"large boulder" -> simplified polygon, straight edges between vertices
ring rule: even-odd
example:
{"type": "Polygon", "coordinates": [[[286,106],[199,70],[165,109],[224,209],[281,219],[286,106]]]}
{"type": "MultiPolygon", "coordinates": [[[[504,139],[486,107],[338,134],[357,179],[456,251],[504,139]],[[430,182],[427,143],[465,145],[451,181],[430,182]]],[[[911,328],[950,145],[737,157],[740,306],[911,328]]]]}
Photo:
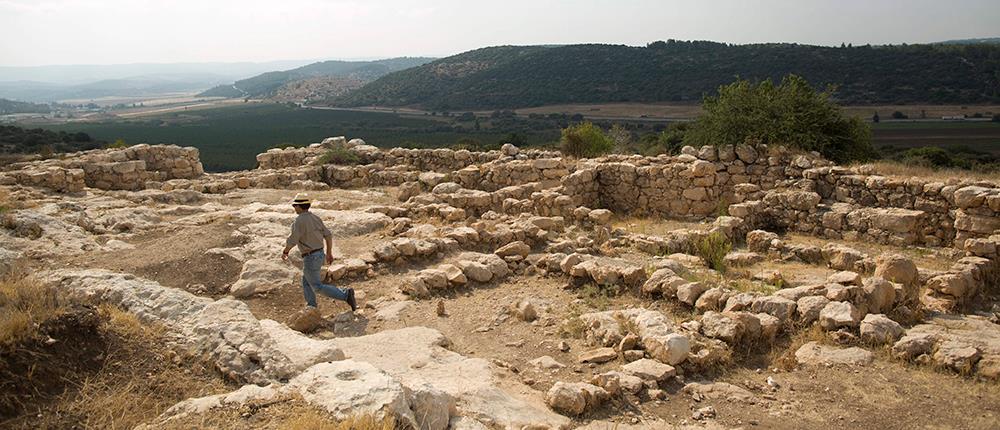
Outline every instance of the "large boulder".
{"type": "Polygon", "coordinates": [[[798,349],[795,353],[795,358],[799,364],[812,365],[852,365],[861,366],[869,364],[874,360],[874,354],[858,347],[842,348],[825,345],[820,344],[816,342],[808,342],[798,349]]]}
{"type": "Polygon", "coordinates": [[[863,341],[878,345],[892,343],[899,339],[903,334],[904,330],[901,325],[882,314],[867,314],[860,324],[860,333],[863,341]]]}
{"type": "Polygon", "coordinates": [[[245,262],[238,279],[230,288],[230,292],[234,297],[241,298],[249,297],[259,293],[268,292],[284,286],[288,286],[301,276],[300,270],[286,263],[280,262],[275,259],[252,259],[245,262]]]}
{"type": "Polygon", "coordinates": [[[819,317],[819,321],[822,327],[827,330],[835,330],[842,327],[848,327],[850,328],[857,327],[861,319],[861,312],[852,304],[848,302],[832,301],[827,304],[820,313],[819,317]]]}
{"type": "Polygon", "coordinates": [[[675,376],[676,372],[674,367],[660,362],[656,360],[648,359],[644,358],[624,365],[622,369],[625,373],[630,374],[645,380],[658,381],[662,381],[675,376]]]}
{"type": "Polygon", "coordinates": [[[306,306],[289,317],[288,326],[294,330],[304,333],[311,333],[324,325],[325,321],[317,308],[309,306],[306,306]]]}
{"type": "Polygon", "coordinates": [[[602,388],[595,385],[584,383],[573,383],[557,382],[546,392],[546,403],[553,409],[561,413],[574,416],[582,414],[587,411],[598,407],[610,398],[608,392],[602,388]]]}
{"type": "Polygon", "coordinates": [[[303,399],[324,409],[336,419],[343,420],[356,415],[371,414],[377,418],[390,416],[399,422],[414,426],[417,422],[404,388],[400,383],[385,372],[368,363],[350,360],[316,364],[289,381],[287,388],[302,395],[303,399]]]}

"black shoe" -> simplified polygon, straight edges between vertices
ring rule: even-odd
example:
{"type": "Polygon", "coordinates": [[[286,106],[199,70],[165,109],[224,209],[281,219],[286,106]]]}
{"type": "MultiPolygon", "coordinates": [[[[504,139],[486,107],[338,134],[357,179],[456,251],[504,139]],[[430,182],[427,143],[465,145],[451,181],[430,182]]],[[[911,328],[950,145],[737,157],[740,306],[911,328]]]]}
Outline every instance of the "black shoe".
{"type": "Polygon", "coordinates": [[[352,312],[356,311],[357,307],[357,304],[355,296],[355,292],[353,288],[348,288],[347,291],[347,300],[346,298],[347,303],[351,306],[352,312]]]}

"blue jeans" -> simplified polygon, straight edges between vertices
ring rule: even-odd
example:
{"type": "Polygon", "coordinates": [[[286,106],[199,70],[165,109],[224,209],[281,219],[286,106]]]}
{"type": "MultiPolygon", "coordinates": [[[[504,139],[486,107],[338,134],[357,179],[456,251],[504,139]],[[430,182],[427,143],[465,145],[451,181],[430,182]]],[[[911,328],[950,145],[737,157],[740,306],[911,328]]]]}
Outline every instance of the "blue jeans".
{"type": "Polygon", "coordinates": [[[323,251],[319,251],[303,257],[303,269],[302,286],[305,299],[308,305],[313,307],[317,307],[316,297],[314,290],[317,290],[327,296],[342,301],[347,301],[347,292],[342,289],[322,283],[322,265],[325,259],[325,255],[323,251]]]}

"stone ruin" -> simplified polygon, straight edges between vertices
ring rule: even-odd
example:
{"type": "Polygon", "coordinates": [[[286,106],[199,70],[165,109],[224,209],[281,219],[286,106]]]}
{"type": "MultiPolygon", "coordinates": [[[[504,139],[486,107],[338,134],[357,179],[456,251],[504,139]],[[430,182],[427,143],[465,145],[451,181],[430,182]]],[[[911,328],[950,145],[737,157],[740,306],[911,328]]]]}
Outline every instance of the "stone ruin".
{"type": "MultiPolygon", "coordinates": [[[[761,145],[684,148],[678,156],[619,156],[574,160],[550,151],[526,150],[509,145],[489,152],[443,149],[381,149],[338,136],[304,148],[273,149],[258,155],[256,170],[205,174],[194,148],[140,145],[124,149],[75,153],[56,159],[11,165],[0,174],[0,184],[41,189],[70,196],[115,189],[142,193],[128,198],[183,205],[201,204],[210,197],[249,189],[328,190],[390,188],[398,201],[343,212],[316,210],[322,216],[344,216],[354,220],[343,235],[383,231],[386,239],[329,267],[326,280],[342,284],[407,271],[399,291],[411,300],[433,299],[453,289],[495,285],[518,275],[563,279],[569,289],[596,284],[693,311],[695,317],[679,324],[659,311],[637,307],[580,314],[581,335],[594,349],[584,353],[581,362],[601,364],[623,360],[623,365],[583,381],[557,381],[544,394],[546,408],[511,395],[491,383],[489,364],[446,351],[447,340],[434,329],[419,335],[428,339],[417,347],[445,369],[476,368],[486,373],[474,391],[453,379],[380,361],[370,345],[416,334],[385,332],[350,340],[313,340],[270,320],[257,321],[239,302],[185,296],[167,301],[184,305],[161,309],[148,300],[167,300],[156,283],[136,283],[102,272],[60,271],[49,277],[72,291],[108,300],[186,333],[206,333],[204,310],[212,308],[253,327],[222,327],[223,338],[191,339],[192,346],[211,353],[230,378],[250,383],[237,398],[268,397],[287,390],[309,393],[327,390],[323,372],[360,372],[375,381],[356,389],[389,386],[382,403],[361,407],[390,414],[420,428],[567,427],[573,418],[605,405],[615,396],[630,395],[649,401],[665,398],[665,384],[732,360],[734,347],[768,343],[815,325],[833,337],[865,345],[891,345],[892,355],[902,360],[922,362],[989,379],[1000,379],[1000,327],[982,309],[1000,290],[1000,185],[992,182],[878,176],[867,167],[843,168],[812,154],[761,145]],[[741,289],[710,279],[718,274],[704,267],[696,248],[710,234],[742,247],[724,256],[727,267],[743,267],[769,261],[798,263],[834,272],[826,278],[794,285],[779,272],[756,273],[747,282],[775,287],[774,291],[741,289]],[[851,246],[851,242],[933,250],[951,257],[949,268],[926,269],[900,253],[869,253],[851,246]],[[705,228],[679,228],[660,234],[628,232],[613,221],[632,217],[700,221],[705,228]],[[353,153],[359,161],[352,165],[323,164],[325,152],[335,148],[353,153]],[[827,240],[824,246],[796,242],[790,234],[827,240]],[[309,345],[302,354],[289,352],[282,342],[309,345]],[[640,253],[640,260],[620,256],[624,249],[640,253]],[[420,415],[437,417],[428,424],[413,420],[420,415]],[[484,406],[482,398],[496,399],[498,405],[484,406]]],[[[266,204],[229,211],[225,216],[247,219],[254,228],[239,230],[244,246],[208,251],[237,257],[244,267],[229,293],[238,300],[268,293],[279,279],[295,278],[296,271],[275,264],[264,242],[279,240],[289,216],[266,204]]],[[[869,350],[808,343],[794,354],[800,364],[866,364],[875,358],[869,350]]],[[[171,409],[162,419],[210,409],[234,400],[214,397],[190,400],[171,409]]],[[[526,323],[545,318],[544,307],[527,299],[511,304],[509,314],[526,323]]],[[[706,397],[719,390],[749,396],[736,387],[695,382],[683,385],[685,394],[706,397]]],[[[352,405],[305,397],[338,414],[352,405]]],[[[557,368],[563,364],[541,356],[533,366],[557,368]]],[[[14,217],[13,226],[39,220],[14,217]]],[[[108,248],[111,241],[87,246],[108,248]]]]}

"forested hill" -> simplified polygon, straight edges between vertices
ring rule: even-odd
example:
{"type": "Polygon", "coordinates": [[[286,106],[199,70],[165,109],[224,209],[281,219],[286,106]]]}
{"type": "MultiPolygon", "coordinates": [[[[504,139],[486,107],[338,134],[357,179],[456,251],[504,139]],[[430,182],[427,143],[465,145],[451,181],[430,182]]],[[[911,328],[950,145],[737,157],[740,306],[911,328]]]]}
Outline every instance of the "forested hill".
{"type": "Polygon", "coordinates": [[[237,81],[231,85],[221,85],[203,92],[199,96],[246,97],[258,98],[272,96],[278,89],[287,84],[305,79],[322,77],[347,78],[366,83],[392,72],[401,70],[427,63],[434,59],[417,57],[405,57],[373,61],[327,61],[314,63],[290,70],[268,72],[249,78],[237,81]]]}
{"type": "Polygon", "coordinates": [[[467,52],[387,75],[343,96],[328,99],[325,103],[343,106],[412,106],[436,110],[494,109],[573,103],[642,102],[692,102],[737,78],[780,80],[787,73],[799,74],[816,86],[837,85],[836,98],[843,104],[962,103],[1000,103],[1000,46],[987,44],[967,45],[931,45],[828,47],[792,44],[731,45],[712,42],[660,41],[641,48],[619,45],[511,46],[490,47],[467,52]]]}
{"type": "Polygon", "coordinates": [[[19,113],[50,113],[50,108],[48,105],[17,101],[0,98],[0,115],[19,113]]]}

